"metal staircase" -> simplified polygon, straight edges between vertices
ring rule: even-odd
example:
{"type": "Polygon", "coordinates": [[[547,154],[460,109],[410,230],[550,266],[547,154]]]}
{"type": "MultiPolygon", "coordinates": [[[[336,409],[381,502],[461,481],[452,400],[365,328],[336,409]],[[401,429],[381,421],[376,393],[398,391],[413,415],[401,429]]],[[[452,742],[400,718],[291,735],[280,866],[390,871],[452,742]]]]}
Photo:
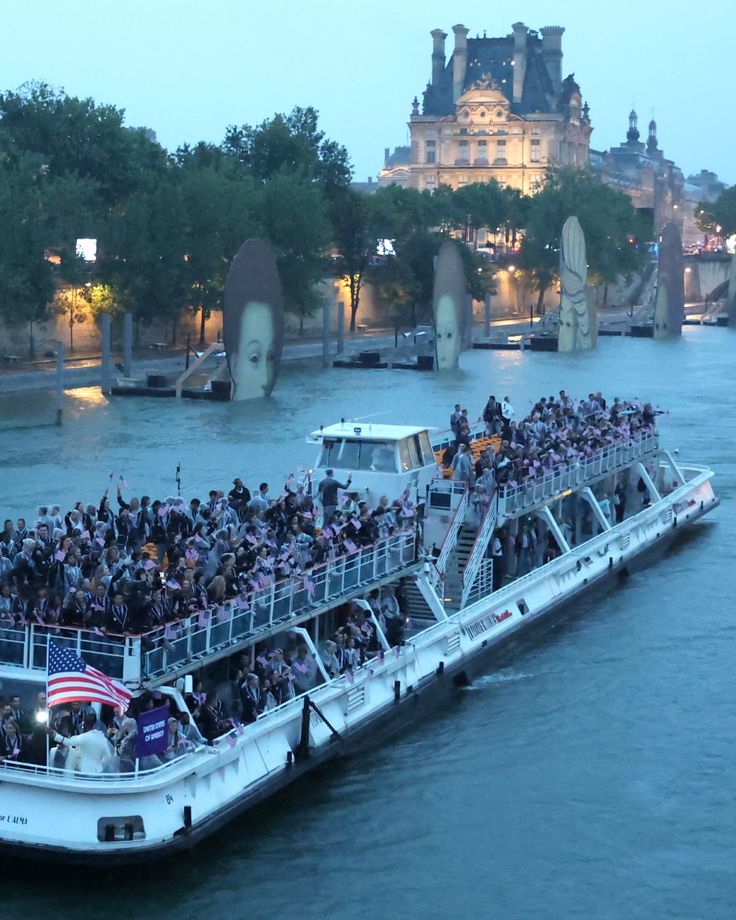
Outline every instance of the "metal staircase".
{"type": "Polygon", "coordinates": [[[407,579],[404,588],[408,609],[405,611],[412,621],[413,625],[418,625],[423,629],[437,621],[434,614],[420,590],[415,581],[407,579]]]}
{"type": "Polygon", "coordinates": [[[445,572],[444,591],[445,607],[456,610],[462,606],[463,584],[463,579],[468,560],[471,554],[477,538],[477,527],[465,524],[459,529],[456,542],[448,558],[445,572]]]}

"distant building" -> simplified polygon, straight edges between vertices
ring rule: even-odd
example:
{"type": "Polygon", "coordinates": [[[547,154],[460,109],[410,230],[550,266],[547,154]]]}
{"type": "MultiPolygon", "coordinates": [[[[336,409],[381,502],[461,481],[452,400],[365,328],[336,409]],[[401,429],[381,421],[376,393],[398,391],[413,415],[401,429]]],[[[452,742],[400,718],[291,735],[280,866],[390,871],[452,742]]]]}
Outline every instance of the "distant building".
{"type": "Polygon", "coordinates": [[[418,99],[414,99],[409,125],[411,146],[388,151],[378,179],[379,185],[397,184],[422,190],[445,185],[455,188],[468,184],[494,180],[528,194],[542,182],[547,165],[584,165],[588,162],[589,141],[592,130],[588,106],[583,104],[580,89],[572,74],[562,80],[562,27],[543,27],[539,33],[519,22],[513,25],[511,34],[501,38],[468,37],[468,29],[462,25],[453,25],[454,49],[448,62],[445,58],[446,33],[438,29],[431,33],[433,41],[431,80],[424,92],[421,114],[418,99]]]}
{"type": "Polygon", "coordinates": [[[656,122],[652,119],[649,124],[646,144],[640,140],[637,112],[632,110],[629,116],[629,125],[625,141],[605,152],[590,150],[590,165],[606,183],[628,194],[635,208],[652,220],[655,231],[661,230],[665,223],[673,221],[683,228],[684,213],[683,213],[685,181],[682,171],[659,148],[656,122]]]}

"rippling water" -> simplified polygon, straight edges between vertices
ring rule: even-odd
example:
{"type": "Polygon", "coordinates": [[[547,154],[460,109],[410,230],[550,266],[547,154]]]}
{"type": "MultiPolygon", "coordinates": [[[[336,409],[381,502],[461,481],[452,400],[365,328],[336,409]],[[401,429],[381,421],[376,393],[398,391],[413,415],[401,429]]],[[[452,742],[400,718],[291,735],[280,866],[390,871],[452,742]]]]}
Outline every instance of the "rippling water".
{"type": "Polygon", "coordinates": [[[581,600],[553,625],[546,625],[489,661],[486,675],[437,706],[433,716],[371,751],[319,771],[234,823],[179,863],[92,879],[87,869],[39,887],[39,870],[24,870],[4,889],[5,901],[28,916],[96,917],[113,906],[137,917],[358,918],[370,917],[560,919],[668,918],[730,920],[736,915],[736,802],[733,761],[736,732],[736,606],[729,581],[736,549],[734,517],[736,402],[733,385],[736,337],[731,330],[688,328],[679,342],[602,339],[596,353],[584,356],[475,352],[462,356],[463,371],[443,378],[397,371],[317,371],[315,367],[289,368],[271,401],[236,406],[152,400],[101,400],[91,389],[68,394],[64,428],[53,427],[53,401],[43,394],[0,400],[0,469],[3,509],[14,515],[56,498],[97,498],[111,471],[124,474],[133,492],[173,493],[175,464],[180,460],[186,497],[240,474],[251,484],[270,476],[275,483],[297,463],[310,464],[313,449],[302,440],[307,431],[346,417],[377,413],[375,421],[447,424],[451,407],[459,399],[475,414],[489,394],[510,395],[519,412],[543,392],[600,390],[621,396],[640,395],[670,409],[661,426],[665,441],[681,457],[714,466],[721,508],[684,535],[668,554],[604,593],[581,600]]]}

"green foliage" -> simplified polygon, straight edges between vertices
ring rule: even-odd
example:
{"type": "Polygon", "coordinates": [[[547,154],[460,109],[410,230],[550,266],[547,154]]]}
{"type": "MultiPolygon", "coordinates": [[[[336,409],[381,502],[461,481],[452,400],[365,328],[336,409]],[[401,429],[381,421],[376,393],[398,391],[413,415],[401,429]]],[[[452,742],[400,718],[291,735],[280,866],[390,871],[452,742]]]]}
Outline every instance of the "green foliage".
{"type": "Polygon", "coordinates": [[[715,233],[728,237],[736,233],[736,186],[731,186],[723,191],[714,202],[700,205],[698,219],[699,225],[704,232],[715,233]]]}
{"type": "Polygon", "coordinates": [[[303,178],[317,182],[329,195],[337,189],[349,186],[352,172],[346,148],[328,139],[318,127],[318,113],[313,107],[295,107],[289,115],[278,114],[255,127],[247,125],[228,127],[223,147],[225,153],[236,158],[249,173],[259,180],[267,181],[284,172],[298,173],[303,178]]]}
{"type": "Polygon", "coordinates": [[[285,307],[299,317],[301,321],[312,313],[321,303],[315,287],[327,273],[328,264],[324,253],[330,241],[331,233],[326,201],[321,188],[298,173],[283,171],[274,175],[261,189],[258,211],[265,235],[271,242],[276,252],[279,272],[283,288],[285,307]]]}
{"type": "Polygon", "coordinates": [[[541,300],[545,291],[559,275],[559,243],[564,222],[570,216],[577,216],[585,235],[590,282],[594,284],[612,283],[620,275],[629,276],[641,266],[641,254],[629,239],[646,238],[652,232],[644,224],[626,195],[604,184],[587,170],[565,168],[549,170],[543,187],[529,202],[521,253],[521,264],[541,300]]]}
{"type": "Polygon", "coordinates": [[[19,326],[29,324],[30,355],[34,354],[33,325],[48,318],[48,306],[55,290],[51,265],[44,257],[49,240],[49,216],[45,203],[44,190],[49,181],[41,170],[37,157],[16,151],[11,158],[8,154],[0,124],[0,314],[9,325],[19,326]]]}

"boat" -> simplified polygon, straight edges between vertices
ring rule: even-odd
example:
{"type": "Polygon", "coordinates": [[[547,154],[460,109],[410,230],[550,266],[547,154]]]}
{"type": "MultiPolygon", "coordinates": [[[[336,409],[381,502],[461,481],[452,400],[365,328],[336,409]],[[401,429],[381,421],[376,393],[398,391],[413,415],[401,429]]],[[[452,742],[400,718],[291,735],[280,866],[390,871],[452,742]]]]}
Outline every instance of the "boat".
{"type": "MultiPolygon", "coordinates": [[[[321,764],[373,743],[404,723],[416,723],[438,697],[455,693],[485,666],[490,652],[568,607],[573,600],[667,547],[681,532],[717,506],[710,468],[674,459],[653,430],[521,484],[498,487],[486,507],[479,510],[465,484],[443,477],[436,461],[455,436],[427,427],[343,422],[313,431],[309,438],[316,446],[315,477],[332,467],[337,478],[353,475],[351,488],[373,504],[382,496],[408,495],[417,511],[417,524],[314,568],[309,577],[274,583],[245,609],[230,601],[226,617],[182,620],[175,635],[162,629],[140,636],[103,637],[79,628],[55,639],[136,693],[153,690],[184,712],[194,676],[223,680],[232,657],[244,654],[251,663],[260,650],[295,641],[306,645],[319,673],[311,689],[173,760],[145,769],[139,761],[126,772],[83,773],[37,764],[0,762],[0,847],[6,854],[81,864],[112,865],[154,859],[189,848],[238,815],[321,764]],[[369,616],[378,644],[373,654],[358,668],[331,677],[320,657],[320,642],[334,633],[338,608],[352,602],[389,587],[403,588],[409,618],[401,640],[391,643],[372,609],[369,616]],[[514,534],[532,520],[555,550],[547,561],[522,574],[493,579],[498,559],[488,552],[496,533],[514,534]],[[628,513],[617,523],[607,502],[617,483],[626,484],[628,513]]],[[[31,624],[0,631],[0,675],[5,689],[45,690],[49,628],[31,624]]],[[[493,442],[478,428],[471,433],[473,453],[493,442]]]]}

